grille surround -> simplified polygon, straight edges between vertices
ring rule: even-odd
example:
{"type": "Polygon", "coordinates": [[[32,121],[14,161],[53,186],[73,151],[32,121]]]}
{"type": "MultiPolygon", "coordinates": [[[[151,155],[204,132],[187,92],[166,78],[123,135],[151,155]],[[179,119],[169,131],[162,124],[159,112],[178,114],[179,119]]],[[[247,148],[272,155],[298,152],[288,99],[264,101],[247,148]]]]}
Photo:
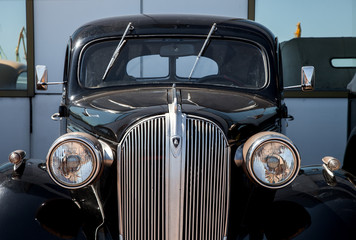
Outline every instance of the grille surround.
{"type": "Polygon", "coordinates": [[[230,149],[226,138],[220,127],[210,120],[196,116],[181,113],[179,108],[176,114],[165,114],[141,120],[129,128],[118,147],[118,162],[117,166],[118,174],[119,229],[122,239],[217,239],[226,238],[230,187],[230,149]]]}

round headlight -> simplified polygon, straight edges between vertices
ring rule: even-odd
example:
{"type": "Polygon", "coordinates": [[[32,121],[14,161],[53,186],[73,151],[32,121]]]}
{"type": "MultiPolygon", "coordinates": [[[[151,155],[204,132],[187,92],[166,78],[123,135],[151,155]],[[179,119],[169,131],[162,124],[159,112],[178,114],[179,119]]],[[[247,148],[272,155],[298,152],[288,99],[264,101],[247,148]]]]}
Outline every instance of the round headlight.
{"type": "Polygon", "coordinates": [[[243,154],[246,168],[250,177],[259,184],[265,187],[272,188],[280,188],[285,186],[292,182],[297,175],[300,168],[300,157],[298,151],[292,142],[287,137],[282,134],[273,132],[262,132],[251,137],[245,144],[243,150],[243,154]]]}
{"type": "Polygon", "coordinates": [[[83,133],[69,133],[62,136],[55,141],[50,149],[47,158],[47,167],[50,176],[60,186],[71,189],[75,189],[86,186],[92,182],[101,170],[102,160],[101,146],[98,140],[87,134],[83,133]]]}

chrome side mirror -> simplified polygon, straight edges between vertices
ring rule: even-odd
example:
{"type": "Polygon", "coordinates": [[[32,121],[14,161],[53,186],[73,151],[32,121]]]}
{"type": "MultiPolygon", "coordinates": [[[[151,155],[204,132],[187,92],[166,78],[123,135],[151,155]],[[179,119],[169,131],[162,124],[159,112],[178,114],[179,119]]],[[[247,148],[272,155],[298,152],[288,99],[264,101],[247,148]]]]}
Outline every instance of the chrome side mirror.
{"type": "Polygon", "coordinates": [[[47,90],[48,88],[48,78],[47,67],[43,65],[37,65],[36,68],[36,89],[39,90],[47,90]]]}
{"type": "Polygon", "coordinates": [[[36,89],[39,90],[46,90],[48,89],[48,85],[54,85],[63,84],[63,82],[48,82],[48,78],[47,67],[44,65],[37,65],[36,68],[36,74],[35,72],[36,78],[36,89]]]}
{"type": "Polygon", "coordinates": [[[314,90],[315,82],[315,71],[314,66],[303,66],[301,70],[301,83],[302,91],[310,91],[314,90]]]}
{"type": "Polygon", "coordinates": [[[314,66],[303,66],[301,69],[301,85],[291,86],[284,87],[284,89],[302,88],[302,91],[310,91],[314,90],[315,82],[315,70],[314,66]]]}

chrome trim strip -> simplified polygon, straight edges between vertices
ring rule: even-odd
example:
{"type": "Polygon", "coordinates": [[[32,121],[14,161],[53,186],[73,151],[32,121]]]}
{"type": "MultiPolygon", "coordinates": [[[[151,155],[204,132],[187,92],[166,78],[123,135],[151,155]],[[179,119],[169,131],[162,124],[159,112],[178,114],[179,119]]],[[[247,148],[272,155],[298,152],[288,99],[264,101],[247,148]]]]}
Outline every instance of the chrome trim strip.
{"type": "Polygon", "coordinates": [[[168,105],[169,109],[169,112],[166,116],[167,132],[166,145],[166,151],[167,155],[166,162],[166,203],[167,201],[166,209],[167,217],[166,228],[167,230],[166,235],[166,239],[175,240],[181,239],[182,229],[181,211],[182,207],[182,201],[184,190],[184,180],[183,173],[185,160],[185,156],[181,153],[185,153],[185,143],[184,139],[186,139],[185,132],[186,118],[185,114],[182,114],[181,107],[178,103],[176,88],[173,85],[172,92],[173,90],[172,103],[168,105]]]}
{"type": "Polygon", "coordinates": [[[122,205],[122,200],[121,202],[122,197],[121,184],[122,186],[121,179],[121,173],[120,168],[121,164],[120,164],[122,160],[121,159],[121,149],[122,151],[121,145],[118,145],[117,150],[117,156],[118,160],[117,169],[117,183],[118,193],[118,208],[119,226],[119,230],[120,236],[122,236],[123,230],[123,224],[122,205]]]}
{"type": "Polygon", "coordinates": [[[93,185],[90,185],[91,188],[93,192],[97,202],[101,215],[102,219],[102,223],[98,225],[95,231],[95,240],[99,239],[98,238],[98,232],[100,228],[104,225],[105,219],[104,211],[100,198],[96,189],[93,185]]]}

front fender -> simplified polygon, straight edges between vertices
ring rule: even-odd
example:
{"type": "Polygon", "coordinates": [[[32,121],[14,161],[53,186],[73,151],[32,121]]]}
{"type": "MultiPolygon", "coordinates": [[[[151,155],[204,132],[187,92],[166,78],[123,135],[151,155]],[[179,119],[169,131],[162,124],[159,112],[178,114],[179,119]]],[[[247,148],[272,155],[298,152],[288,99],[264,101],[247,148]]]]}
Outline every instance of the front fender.
{"type": "MultiPolygon", "coordinates": [[[[40,160],[32,159],[26,161],[20,169],[13,171],[13,165],[9,163],[5,164],[0,167],[0,202],[1,206],[0,211],[0,238],[4,240],[15,239],[61,239],[50,233],[44,229],[36,219],[36,215],[38,210],[42,204],[50,200],[57,199],[70,199],[70,195],[68,191],[55,185],[49,177],[46,171],[44,161],[40,160]]],[[[85,239],[80,233],[75,239],[85,239]]]]}
{"type": "Polygon", "coordinates": [[[354,177],[345,171],[341,170],[335,172],[335,179],[331,181],[326,172],[322,167],[306,167],[301,170],[299,175],[292,184],[285,188],[277,191],[275,197],[275,202],[281,201],[295,203],[294,207],[299,206],[302,210],[295,212],[294,209],[290,209],[290,212],[284,210],[273,217],[276,225],[279,221],[284,221],[292,217],[291,224],[296,224],[301,221],[304,221],[303,228],[299,230],[296,239],[355,239],[356,235],[356,189],[354,177]],[[293,212],[297,216],[287,216],[293,212]]]}

